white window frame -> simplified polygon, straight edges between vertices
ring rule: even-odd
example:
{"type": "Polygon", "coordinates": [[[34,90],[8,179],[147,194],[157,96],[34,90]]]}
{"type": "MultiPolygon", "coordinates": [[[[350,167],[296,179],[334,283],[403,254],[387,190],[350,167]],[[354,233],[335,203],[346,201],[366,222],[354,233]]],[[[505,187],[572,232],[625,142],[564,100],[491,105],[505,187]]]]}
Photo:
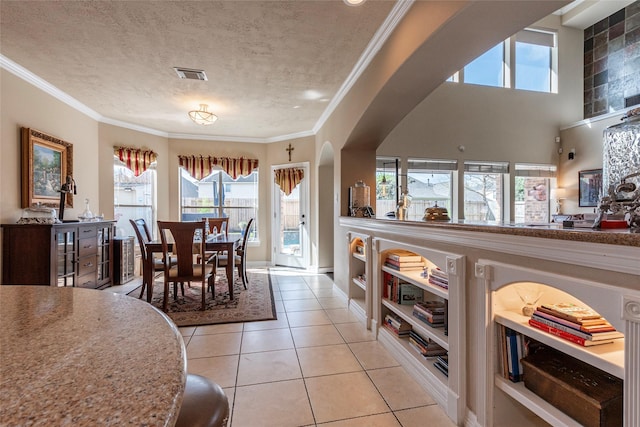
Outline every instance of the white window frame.
{"type": "Polygon", "coordinates": [[[119,222],[123,215],[117,212],[118,208],[133,208],[150,209],[150,214],[149,218],[144,218],[151,222],[148,225],[152,235],[155,235],[155,227],[157,216],[157,162],[152,162],[141,176],[145,174],[151,174],[151,187],[150,192],[151,200],[151,204],[128,204],[120,203],[118,198],[118,191],[119,185],[116,179],[116,167],[128,170],[133,176],[133,172],[129,170],[123,162],[114,155],[114,217],[117,221],[116,230],[129,230],[124,232],[127,235],[135,236],[134,231],[128,220],[131,219],[136,219],[144,216],[137,215],[135,218],[125,218],[125,222],[119,222]]]}

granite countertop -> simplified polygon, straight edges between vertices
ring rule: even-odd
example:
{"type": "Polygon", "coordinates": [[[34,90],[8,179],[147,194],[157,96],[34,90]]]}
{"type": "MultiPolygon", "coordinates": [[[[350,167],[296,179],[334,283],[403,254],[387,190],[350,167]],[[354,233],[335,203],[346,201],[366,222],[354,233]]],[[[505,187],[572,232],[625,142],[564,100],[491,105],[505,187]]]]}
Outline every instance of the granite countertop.
{"type": "Polygon", "coordinates": [[[640,247],[640,233],[631,232],[630,229],[604,229],[594,230],[590,228],[565,228],[560,224],[551,223],[547,224],[525,224],[490,222],[473,222],[461,220],[437,221],[405,220],[346,217],[341,217],[341,220],[352,221],[368,221],[382,224],[386,223],[403,224],[424,227],[444,228],[453,230],[477,232],[494,233],[508,235],[522,236],[596,243],[640,247]]]}
{"type": "Polygon", "coordinates": [[[96,426],[112,425],[171,426],[175,424],[182,401],[186,376],[186,353],[182,338],[177,328],[165,315],[145,302],[128,296],[105,291],[76,288],[60,288],[44,286],[15,286],[1,285],[0,290],[0,393],[2,400],[0,407],[0,425],[51,426],[55,425],[96,426]]]}

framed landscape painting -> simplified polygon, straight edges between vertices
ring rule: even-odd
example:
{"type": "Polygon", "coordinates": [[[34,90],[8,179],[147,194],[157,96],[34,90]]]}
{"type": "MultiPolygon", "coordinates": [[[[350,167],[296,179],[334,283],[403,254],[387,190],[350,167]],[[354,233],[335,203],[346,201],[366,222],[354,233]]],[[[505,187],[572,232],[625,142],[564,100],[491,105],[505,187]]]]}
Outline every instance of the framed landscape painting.
{"type": "MultiPolygon", "coordinates": [[[[39,203],[45,206],[54,207],[59,207],[61,185],[65,182],[67,176],[72,175],[73,167],[73,149],[72,144],[30,128],[21,128],[22,166],[22,208],[27,208],[34,204],[39,203]]],[[[68,193],[66,199],[66,207],[73,207],[73,195],[68,193]]]]}
{"type": "Polygon", "coordinates": [[[579,207],[597,207],[600,198],[602,194],[602,169],[594,169],[592,170],[587,170],[579,171],[579,207]]]}

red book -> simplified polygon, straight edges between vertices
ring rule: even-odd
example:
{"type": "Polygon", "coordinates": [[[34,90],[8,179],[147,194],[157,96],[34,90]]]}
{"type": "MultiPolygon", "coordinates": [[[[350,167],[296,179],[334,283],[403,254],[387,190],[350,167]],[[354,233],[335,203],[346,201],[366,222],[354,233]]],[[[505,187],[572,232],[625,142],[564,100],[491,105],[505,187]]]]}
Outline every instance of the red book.
{"type": "Polygon", "coordinates": [[[595,345],[612,343],[614,340],[604,340],[596,341],[586,340],[583,338],[573,335],[569,333],[550,326],[544,324],[532,319],[528,320],[531,326],[579,345],[584,346],[591,346],[595,345]]]}

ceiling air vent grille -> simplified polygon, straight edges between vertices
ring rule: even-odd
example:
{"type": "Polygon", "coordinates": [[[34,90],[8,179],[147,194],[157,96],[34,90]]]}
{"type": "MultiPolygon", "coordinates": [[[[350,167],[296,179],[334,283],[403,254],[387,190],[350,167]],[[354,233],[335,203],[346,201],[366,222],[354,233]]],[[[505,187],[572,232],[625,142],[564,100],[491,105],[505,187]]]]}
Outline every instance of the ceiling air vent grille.
{"type": "Polygon", "coordinates": [[[179,78],[184,79],[207,81],[208,80],[204,71],[204,70],[191,69],[178,67],[174,67],[174,69],[179,77],[179,78]]]}

